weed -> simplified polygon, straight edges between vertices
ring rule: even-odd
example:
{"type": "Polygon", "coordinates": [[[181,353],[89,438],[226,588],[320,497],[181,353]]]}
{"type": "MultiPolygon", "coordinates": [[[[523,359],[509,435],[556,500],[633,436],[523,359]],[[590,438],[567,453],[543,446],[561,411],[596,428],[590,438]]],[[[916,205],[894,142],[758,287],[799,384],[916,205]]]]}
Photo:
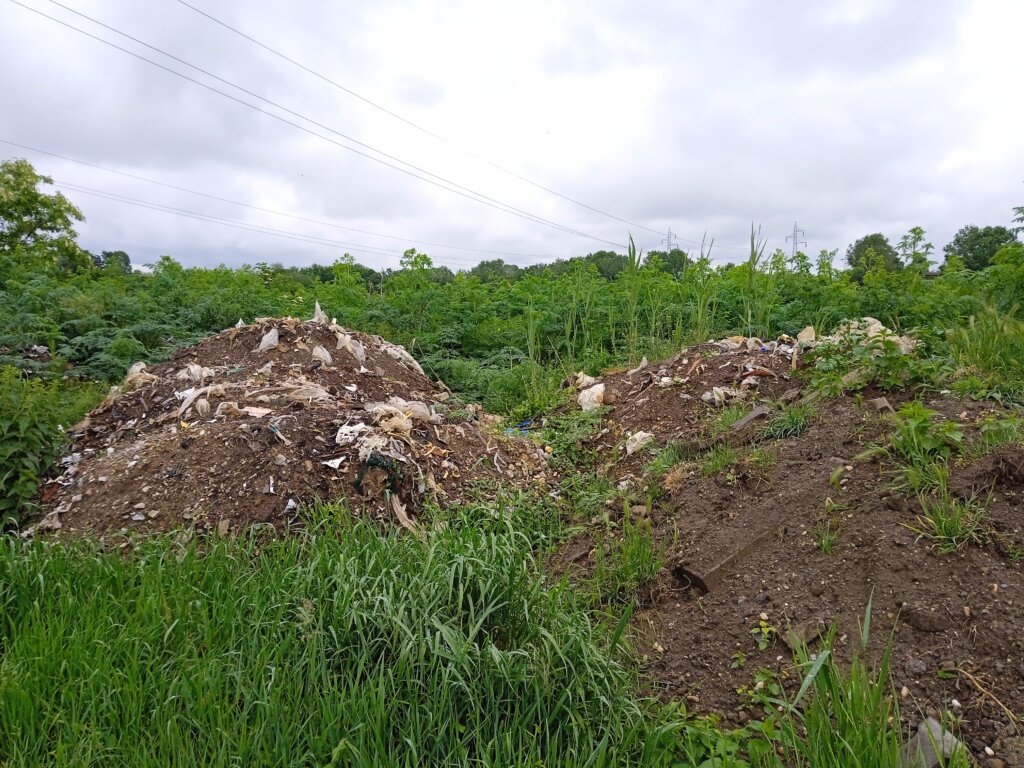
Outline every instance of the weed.
{"type": "Polygon", "coordinates": [[[825,502],[825,508],[824,513],[818,521],[815,530],[815,538],[818,546],[824,554],[828,555],[832,553],[837,542],[842,521],[841,511],[845,509],[845,505],[839,504],[828,497],[825,502]]]}
{"type": "Polygon", "coordinates": [[[596,455],[596,450],[585,445],[596,430],[606,409],[598,408],[591,411],[583,411],[570,408],[567,412],[547,417],[537,439],[544,445],[551,446],[553,462],[557,468],[577,470],[581,467],[594,462],[596,455]]]}
{"type": "Polygon", "coordinates": [[[762,433],[763,436],[775,439],[781,439],[798,436],[806,430],[814,413],[813,407],[809,404],[791,405],[786,407],[767,424],[762,433]]]}
{"type": "Polygon", "coordinates": [[[740,669],[745,666],[747,659],[746,654],[741,651],[733,653],[730,660],[730,667],[733,669],[740,669]]]}
{"type": "Polygon", "coordinates": [[[931,541],[936,551],[941,554],[951,554],[961,550],[969,544],[984,545],[989,540],[984,525],[984,514],[986,503],[981,501],[975,496],[965,499],[956,499],[945,490],[936,497],[919,496],[918,500],[922,509],[922,515],[918,516],[914,525],[907,526],[918,535],[931,541]]]}
{"type": "Polygon", "coordinates": [[[1020,443],[1024,438],[1024,427],[1020,418],[1014,415],[1008,415],[1003,417],[990,414],[985,416],[979,428],[980,434],[979,448],[981,453],[988,452],[1002,445],[1020,443]]]}
{"type": "Polygon", "coordinates": [[[777,628],[770,624],[763,613],[756,626],[749,631],[753,636],[759,649],[763,651],[766,650],[773,645],[778,633],[777,628]]]}
{"type": "Polygon", "coordinates": [[[709,477],[715,475],[736,463],[739,459],[738,453],[731,447],[723,444],[713,448],[705,455],[701,464],[701,472],[704,477],[709,477]]]}
{"type": "Polygon", "coordinates": [[[925,407],[918,401],[912,401],[900,409],[893,418],[895,429],[891,443],[891,449],[898,458],[908,464],[920,466],[938,459],[948,459],[952,450],[960,445],[963,439],[963,431],[957,424],[947,421],[935,421],[938,413],[925,407]]]}
{"type": "Polygon", "coordinates": [[[603,537],[599,538],[596,548],[597,560],[594,577],[597,593],[602,601],[618,600],[631,595],[639,588],[655,577],[664,564],[664,550],[656,544],[652,536],[650,519],[643,517],[635,520],[629,504],[624,501],[624,512],[620,537],[609,536],[606,543],[603,537]]]}
{"type": "Polygon", "coordinates": [[[671,470],[685,459],[685,456],[681,446],[678,443],[670,442],[663,448],[659,450],[645,468],[645,471],[655,479],[661,478],[668,474],[671,470]]]}
{"type": "Polygon", "coordinates": [[[739,404],[735,404],[723,408],[712,426],[712,433],[716,435],[727,432],[732,426],[743,418],[747,412],[745,407],[739,404]]]}
{"type": "Polygon", "coordinates": [[[55,547],[9,539],[0,547],[4,610],[0,616],[0,721],[0,754],[18,764],[161,766],[300,765],[401,766],[414,754],[420,765],[635,765],[648,740],[643,708],[631,697],[633,676],[611,656],[567,585],[545,586],[517,521],[506,515],[480,517],[428,533],[426,539],[387,532],[328,507],[305,533],[272,542],[220,539],[184,546],[165,536],[139,543],[130,558],[83,542],[55,547]]]}
{"type": "Polygon", "coordinates": [[[989,306],[976,316],[971,317],[966,327],[953,330],[948,337],[951,355],[959,367],[955,375],[957,387],[962,392],[978,397],[1019,400],[1024,393],[1024,323],[1015,318],[1017,307],[1011,307],[1008,312],[1001,312],[995,307],[989,306]]]}
{"type": "Polygon", "coordinates": [[[775,454],[769,449],[762,447],[758,447],[751,450],[746,458],[746,463],[761,475],[764,476],[774,467],[776,459],[775,454]]]}

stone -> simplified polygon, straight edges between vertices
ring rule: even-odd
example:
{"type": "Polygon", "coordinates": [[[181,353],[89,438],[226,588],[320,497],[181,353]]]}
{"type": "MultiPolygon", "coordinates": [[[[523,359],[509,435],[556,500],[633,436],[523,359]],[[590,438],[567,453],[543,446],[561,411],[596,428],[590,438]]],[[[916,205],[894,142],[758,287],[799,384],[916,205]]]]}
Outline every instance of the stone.
{"type": "Polygon", "coordinates": [[[927,672],[927,664],[921,659],[914,658],[907,661],[904,666],[904,670],[908,676],[915,677],[919,677],[927,672]]]}
{"type": "Polygon", "coordinates": [[[950,733],[944,729],[939,722],[932,717],[928,718],[918,726],[918,731],[904,746],[901,756],[901,764],[903,768],[938,768],[947,764],[952,756],[963,749],[959,741],[950,733]]]}
{"type": "Polygon", "coordinates": [[[873,408],[876,412],[881,413],[886,411],[890,413],[895,413],[895,410],[886,397],[881,397],[872,399],[867,402],[867,405],[873,408]]]}
{"type": "Polygon", "coordinates": [[[816,332],[813,326],[807,326],[797,334],[797,342],[814,342],[816,339],[816,332]]]}

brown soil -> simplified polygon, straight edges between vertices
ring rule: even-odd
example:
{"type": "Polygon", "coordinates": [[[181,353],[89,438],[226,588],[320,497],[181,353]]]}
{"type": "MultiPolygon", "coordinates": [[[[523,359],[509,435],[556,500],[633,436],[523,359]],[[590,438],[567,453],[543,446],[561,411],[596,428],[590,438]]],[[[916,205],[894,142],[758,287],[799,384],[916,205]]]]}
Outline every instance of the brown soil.
{"type": "MultiPolygon", "coordinates": [[[[633,498],[635,510],[645,507],[667,562],[658,577],[639,592],[642,605],[632,622],[637,652],[646,659],[649,683],[662,697],[684,699],[691,711],[717,713],[736,725],[758,716],[749,696],[758,670],[769,669],[798,684],[792,660],[797,637],[816,648],[831,625],[836,624],[836,654],[847,660],[859,640],[858,626],[870,601],[872,607],[869,658],[877,662],[887,641],[892,638],[892,682],[901,697],[902,715],[909,729],[929,713],[949,710],[960,719],[961,736],[979,757],[988,745],[1008,764],[1024,764],[1015,719],[1024,715],[1024,593],[1020,558],[1024,553],[1021,494],[1024,489],[1024,446],[1007,445],[974,460],[959,458],[951,464],[949,487],[955,496],[988,499],[984,521],[990,543],[941,556],[915,530],[922,510],[915,499],[893,489],[895,462],[885,457],[857,458],[869,445],[886,443],[891,422],[867,402],[879,392],[819,402],[810,428],[801,436],[773,442],[760,434],[767,417],[737,432],[711,429],[720,409],[699,400],[711,386],[733,386],[745,361],[761,365],[780,374],[761,378],[761,387],[746,400],[749,411],[759,404],[778,409],[777,399],[801,380],[790,376],[788,358],[743,350],[710,356],[685,382],[659,388],[642,382],[667,376],[683,379],[697,357],[692,349],[650,373],[618,374],[603,379],[613,401],[594,440],[611,459],[602,468],[633,498]],[[732,443],[742,458],[730,468],[705,478],[696,451],[719,442],[732,443]],[[645,474],[645,466],[669,440],[686,447],[693,456],[660,480],[645,474]],[[641,429],[657,436],[651,447],[624,457],[624,437],[641,429]],[[772,629],[767,648],[761,650],[753,633],[763,614],[772,629]],[[770,466],[753,464],[748,454],[753,444],[775,456],[770,466]],[[826,523],[838,534],[830,554],[819,546],[826,523]]],[[[968,442],[978,439],[980,418],[1002,408],[938,395],[925,399],[925,405],[962,424],[968,442]]],[[[593,531],[607,523],[592,519],[590,528],[568,541],[555,558],[553,568],[586,575],[594,568],[593,531]]],[[[886,394],[897,409],[911,394],[886,394]]],[[[623,505],[617,501],[608,507],[613,524],[623,505]]]]}
{"type": "Polygon", "coordinates": [[[342,501],[356,511],[386,519],[415,518],[425,502],[453,503],[465,499],[486,480],[545,481],[545,456],[533,444],[498,434],[496,418],[483,414],[479,407],[459,404],[442,384],[432,382],[403,351],[381,339],[319,323],[269,319],[227,330],[177,354],[167,362],[138,374],[72,430],[77,461],[43,487],[43,530],[59,528],[63,534],[149,533],[183,527],[227,531],[262,522],[281,528],[295,521],[299,507],[315,500],[342,501]],[[363,407],[395,397],[424,404],[430,419],[409,419],[406,404],[377,417],[363,407]],[[182,413],[187,389],[213,385],[215,389],[182,413]],[[263,352],[256,351],[265,333],[276,326],[280,343],[263,352]],[[339,427],[360,425],[367,429],[337,443],[339,427]],[[364,360],[342,346],[343,333],[363,347],[364,360]],[[330,364],[313,358],[318,344],[330,353],[330,364]],[[341,460],[334,469],[325,462],[341,460]]]}

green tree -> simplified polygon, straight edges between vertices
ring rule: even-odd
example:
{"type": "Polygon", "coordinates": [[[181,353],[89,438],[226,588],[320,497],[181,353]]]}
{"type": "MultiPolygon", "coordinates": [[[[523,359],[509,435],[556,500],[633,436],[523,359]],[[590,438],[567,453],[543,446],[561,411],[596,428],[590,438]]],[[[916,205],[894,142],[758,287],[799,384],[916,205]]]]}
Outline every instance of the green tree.
{"type": "Polygon", "coordinates": [[[879,261],[883,269],[890,271],[898,271],[903,265],[896,250],[885,236],[880,233],[873,233],[859,239],[848,247],[846,254],[846,258],[855,280],[860,281],[867,270],[871,268],[868,263],[869,251],[873,254],[874,259],[879,261]]]}
{"type": "Polygon", "coordinates": [[[992,257],[1002,248],[1016,242],[1016,236],[1012,230],[1002,226],[991,226],[979,227],[975,225],[969,225],[961,228],[943,250],[948,260],[951,255],[957,255],[968,269],[978,271],[984,269],[990,265],[992,257]]]}
{"type": "Polygon", "coordinates": [[[29,269],[79,268],[88,264],[88,257],[75,241],[77,236],[73,222],[85,220],[83,214],[60,192],[50,194],[41,189],[42,185],[53,185],[52,178],[38,174],[27,160],[15,159],[0,163],[0,258],[5,257],[29,269]]]}
{"type": "Polygon", "coordinates": [[[919,226],[915,226],[906,234],[902,237],[897,247],[898,254],[903,262],[909,267],[923,273],[929,270],[931,265],[930,255],[934,250],[933,244],[925,241],[925,230],[919,226]]]}

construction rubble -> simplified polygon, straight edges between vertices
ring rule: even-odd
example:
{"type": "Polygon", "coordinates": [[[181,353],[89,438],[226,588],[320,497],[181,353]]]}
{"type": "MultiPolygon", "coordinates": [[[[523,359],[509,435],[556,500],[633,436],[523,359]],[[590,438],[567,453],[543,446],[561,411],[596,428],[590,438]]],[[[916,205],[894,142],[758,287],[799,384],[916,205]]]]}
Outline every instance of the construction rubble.
{"type": "Polygon", "coordinates": [[[460,403],[442,383],[430,381],[409,351],[382,338],[348,330],[329,320],[318,305],[314,320],[260,318],[234,327],[176,353],[170,361],[151,367],[138,362],[98,408],[69,430],[74,442],[70,453],[60,463],[61,474],[42,487],[43,517],[23,535],[46,529],[112,535],[136,530],[150,532],[185,527],[226,533],[261,522],[279,528],[298,522],[301,507],[317,500],[343,502],[358,514],[371,515],[415,529],[424,503],[452,504],[483,492],[500,480],[521,485],[546,482],[546,455],[529,441],[501,434],[499,418],[485,414],[478,405],[460,403]]]}

